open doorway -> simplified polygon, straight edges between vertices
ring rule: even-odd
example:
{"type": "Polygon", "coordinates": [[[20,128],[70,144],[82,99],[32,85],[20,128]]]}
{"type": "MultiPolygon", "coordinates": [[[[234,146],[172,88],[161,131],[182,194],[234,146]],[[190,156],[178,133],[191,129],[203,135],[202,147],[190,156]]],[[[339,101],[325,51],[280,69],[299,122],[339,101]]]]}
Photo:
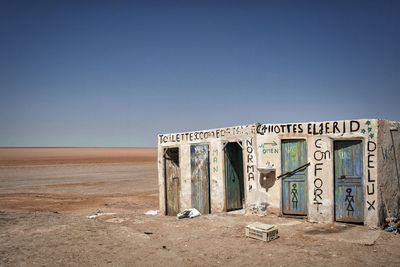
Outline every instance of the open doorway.
{"type": "Polygon", "coordinates": [[[165,191],[166,215],[169,215],[173,216],[178,214],[180,209],[180,179],[179,156],[179,148],[167,148],[164,153],[165,173],[165,191]]]}
{"type": "Polygon", "coordinates": [[[225,145],[224,151],[225,157],[225,169],[226,191],[226,210],[228,211],[235,210],[243,208],[244,198],[244,185],[243,162],[243,153],[241,145],[237,142],[230,142],[225,145]]]}

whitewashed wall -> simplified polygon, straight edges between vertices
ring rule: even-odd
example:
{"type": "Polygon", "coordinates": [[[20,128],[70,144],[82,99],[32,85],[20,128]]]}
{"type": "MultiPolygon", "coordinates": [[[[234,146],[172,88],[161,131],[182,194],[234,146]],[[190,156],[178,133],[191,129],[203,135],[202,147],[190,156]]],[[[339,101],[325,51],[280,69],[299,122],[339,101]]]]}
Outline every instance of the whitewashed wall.
{"type": "MultiPolygon", "coordinates": [[[[305,139],[307,143],[307,161],[311,163],[307,171],[308,219],[312,221],[319,221],[330,222],[334,221],[334,153],[333,144],[335,140],[363,140],[363,183],[365,204],[364,209],[364,222],[368,225],[375,225],[379,224],[378,212],[381,206],[382,197],[378,197],[379,183],[378,170],[391,176],[395,175],[394,164],[390,165],[390,171],[384,172],[382,168],[389,168],[383,156],[378,156],[379,149],[387,149],[389,137],[386,124],[382,120],[372,119],[317,122],[278,124],[254,124],[186,133],[168,134],[159,134],[158,139],[159,150],[158,156],[160,199],[160,209],[165,213],[164,171],[163,152],[165,147],[179,147],[180,151],[181,185],[180,204],[182,209],[191,207],[191,195],[190,144],[209,143],[211,212],[221,212],[225,210],[225,189],[224,156],[223,147],[226,142],[241,141],[243,148],[243,161],[245,196],[245,209],[260,209],[267,206],[267,212],[280,212],[282,203],[281,197],[282,187],[282,180],[275,178],[281,174],[281,139],[305,139]],[[274,164],[276,175],[267,177],[258,171],[256,168],[274,164]],[[379,130],[386,133],[378,138],[378,120],[381,126],[379,130]]],[[[385,180],[384,186],[389,186],[389,182],[385,180]]],[[[395,148],[400,150],[400,146],[395,148]]]]}

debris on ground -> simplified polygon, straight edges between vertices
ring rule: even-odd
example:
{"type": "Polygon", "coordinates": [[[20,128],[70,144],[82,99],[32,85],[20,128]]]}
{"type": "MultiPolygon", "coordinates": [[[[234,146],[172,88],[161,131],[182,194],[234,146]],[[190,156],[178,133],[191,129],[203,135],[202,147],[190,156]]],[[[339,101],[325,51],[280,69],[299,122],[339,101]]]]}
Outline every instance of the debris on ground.
{"type": "Polygon", "coordinates": [[[265,224],[259,222],[255,222],[246,226],[245,231],[246,236],[249,237],[264,241],[270,241],[278,238],[278,229],[277,227],[273,225],[265,224]]]}
{"type": "Polygon", "coordinates": [[[201,215],[201,214],[198,210],[194,208],[189,208],[191,209],[186,209],[181,212],[177,214],[177,218],[180,219],[190,217],[188,218],[193,218],[201,215]]]}
{"type": "Polygon", "coordinates": [[[395,231],[395,233],[400,233],[400,220],[397,218],[391,217],[390,219],[389,217],[385,219],[386,225],[384,225],[383,229],[387,232],[391,232],[395,231]]]}
{"type": "Polygon", "coordinates": [[[116,213],[104,213],[100,210],[99,209],[96,213],[96,214],[88,216],[87,217],[87,218],[92,219],[93,219],[99,216],[106,215],[113,215],[116,213]]]}
{"type": "Polygon", "coordinates": [[[397,230],[397,225],[393,225],[395,226],[392,226],[385,228],[386,233],[387,232],[391,232],[397,230]]]}
{"type": "Polygon", "coordinates": [[[146,212],[145,215],[156,215],[161,211],[159,210],[150,210],[146,212]]]}

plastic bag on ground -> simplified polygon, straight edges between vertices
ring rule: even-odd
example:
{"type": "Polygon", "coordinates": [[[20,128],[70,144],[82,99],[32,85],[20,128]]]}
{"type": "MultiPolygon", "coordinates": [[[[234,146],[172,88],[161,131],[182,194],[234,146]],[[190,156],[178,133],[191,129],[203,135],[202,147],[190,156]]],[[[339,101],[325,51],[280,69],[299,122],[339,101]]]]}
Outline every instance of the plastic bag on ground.
{"type": "Polygon", "coordinates": [[[146,212],[145,215],[156,215],[161,211],[157,210],[150,210],[146,212]]]}
{"type": "Polygon", "coordinates": [[[194,208],[189,208],[191,209],[186,209],[181,212],[177,214],[177,218],[179,219],[186,218],[186,217],[193,218],[201,215],[201,214],[198,210],[194,208]]]}

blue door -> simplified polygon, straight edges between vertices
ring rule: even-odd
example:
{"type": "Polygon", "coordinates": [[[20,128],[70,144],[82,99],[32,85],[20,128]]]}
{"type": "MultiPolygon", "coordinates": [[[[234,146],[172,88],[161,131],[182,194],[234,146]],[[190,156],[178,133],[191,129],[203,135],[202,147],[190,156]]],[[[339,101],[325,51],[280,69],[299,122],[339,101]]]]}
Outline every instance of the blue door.
{"type": "Polygon", "coordinates": [[[209,190],[210,192],[209,171],[209,148],[207,144],[200,144],[198,145],[193,145],[190,147],[191,159],[191,183],[192,203],[192,207],[195,208],[203,214],[207,214],[210,213],[210,197],[209,190]]]}
{"type": "MultiPolygon", "coordinates": [[[[307,173],[307,169],[305,168],[292,174],[288,175],[282,177],[282,208],[283,214],[294,215],[307,215],[307,188],[306,183],[307,173]]],[[[306,148],[306,141],[297,139],[298,140],[289,139],[291,140],[282,140],[282,174],[293,171],[306,164],[307,157],[306,148]]]]}
{"type": "Polygon", "coordinates": [[[364,218],[364,213],[363,174],[363,165],[362,160],[363,156],[362,149],[362,141],[356,140],[348,140],[344,141],[334,141],[334,161],[335,183],[335,217],[336,221],[362,223],[364,218]]]}

